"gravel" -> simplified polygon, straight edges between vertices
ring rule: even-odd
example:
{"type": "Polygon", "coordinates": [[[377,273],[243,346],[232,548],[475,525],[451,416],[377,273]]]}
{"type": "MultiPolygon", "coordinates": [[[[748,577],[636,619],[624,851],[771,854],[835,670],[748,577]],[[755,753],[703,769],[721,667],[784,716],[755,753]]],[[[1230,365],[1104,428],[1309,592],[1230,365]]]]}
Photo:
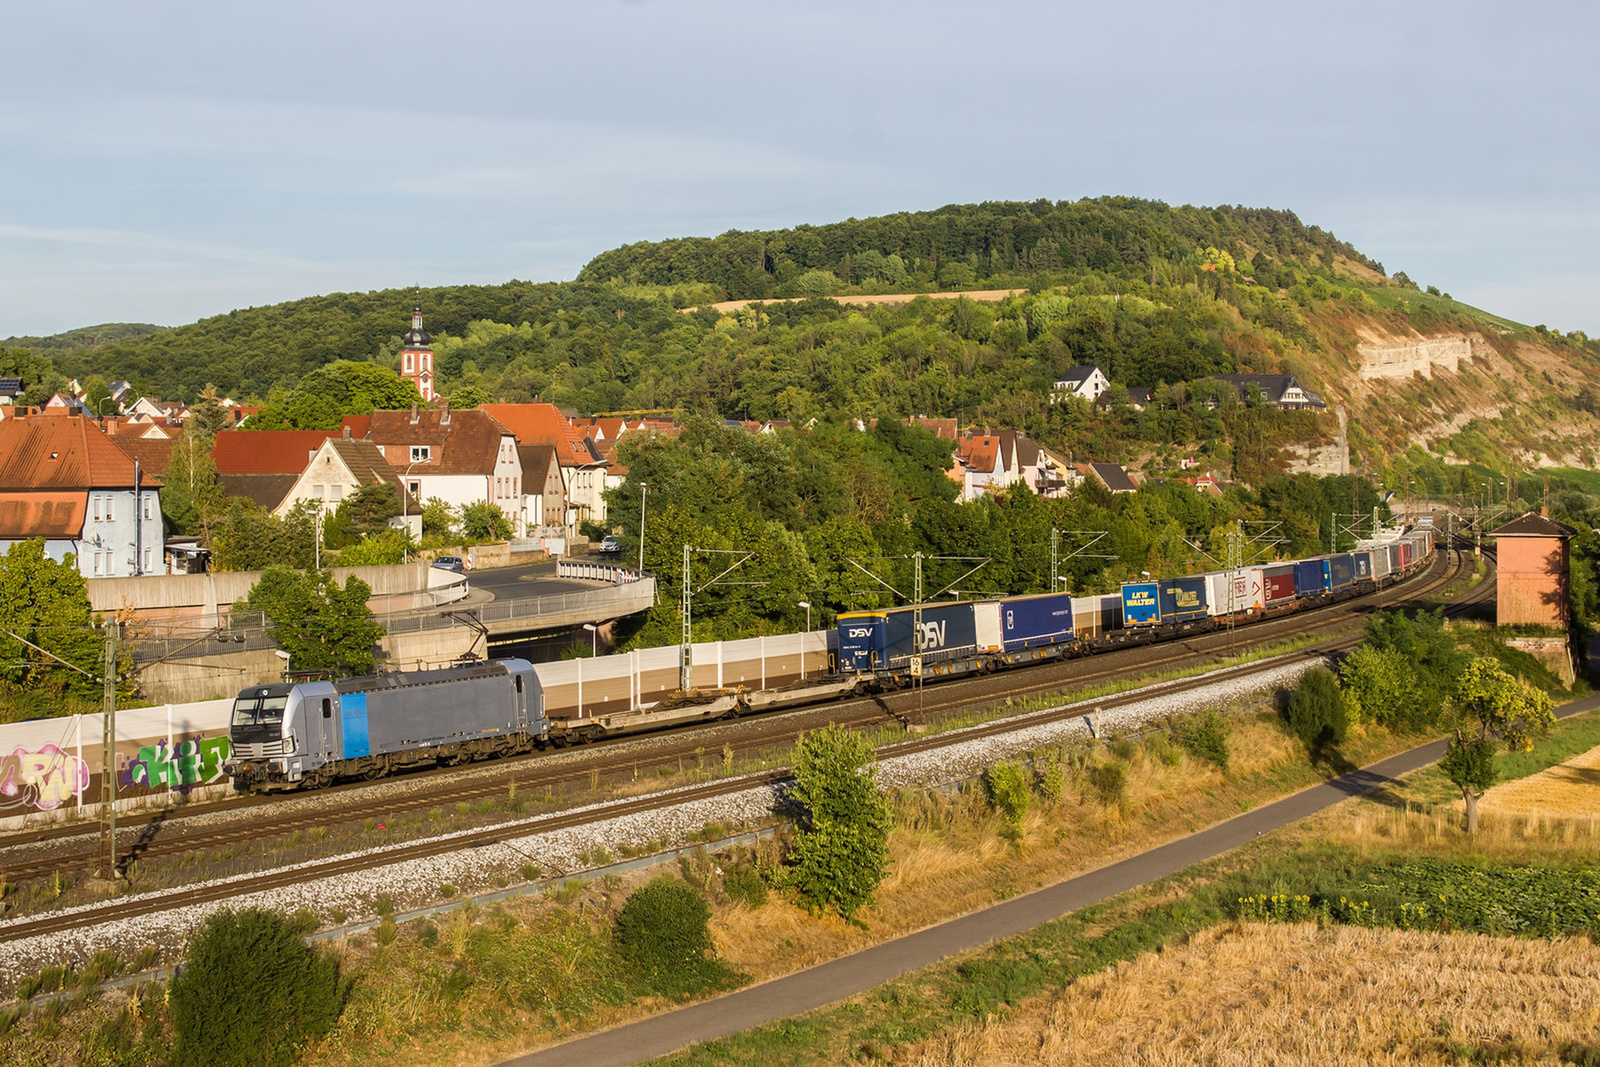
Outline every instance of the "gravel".
{"type": "MultiPolygon", "coordinates": [[[[325,923],[355,922],[375,917],[377,898],[386,895],[399,911],[441,902],[440,886],[453,886],[458,894],[473,894],[499,885],[524,883],[523,866],[537,863],[543,876],[571,873],[603,864],[609,855],[683,845],[714,822],[740,828],[773,819],[778,797],[762,773],[749,776],[751,788],[649,811],[604,818],[603,811],[619,802],[607,801],[561,813],[594,811],[597,821],[578,827],[540,831],[547,814],[505,824],[508,829],[526,825],[528,833],[499,845],[472,847],[433,857],[382,864],[357,872],[318,878],[315,871],[324,861],[313,861],[279,870],[304,869],[306,882],[122,920],[94,923],[93,914],[102,904],[79,905],[59,914],[83,914],[85,926],[8,943],[0,955],[0,988],[13,988],[18,979],[49,965],[86,962],[96,951],[111,950],[127,959],[147,944],[159,947],[165,962],[175,961],[187,936],[210,913],[224,907],[263,907],[291,913],[307,909],[325,923]]],[[[1135,729],[1166,717],[1246,700],[1291,684],[1316,662],[1300,661],[1178,692],[1162,692],[1180,683],[1164,683],[1138,690],[1148,697],[1098,712],[1095,699],[1017,715],[1015,731],[962,741],[963,729],[944,735],[948,742],[935,750],[881,758],[879,781],[884,787],[932,786],[973,777],[997,761],[1043,747],[1135,729]],[[1085,716],[1038,723],[1041,714],[1082,707],[1085,716]]],[[[340,857],[380,856],[408,846],[389,845],[340,857]]],[[[207,884],[247,881],[255,875],[245,874],[207,884]]],[[[153,898],[182,890],[160,890],[138,895],[153,898]]],[[[464,837],[477,831],[464,830],[438,838],[464,837]]],[[[0,920],[0,929],[29,920],[0,920]]]]}

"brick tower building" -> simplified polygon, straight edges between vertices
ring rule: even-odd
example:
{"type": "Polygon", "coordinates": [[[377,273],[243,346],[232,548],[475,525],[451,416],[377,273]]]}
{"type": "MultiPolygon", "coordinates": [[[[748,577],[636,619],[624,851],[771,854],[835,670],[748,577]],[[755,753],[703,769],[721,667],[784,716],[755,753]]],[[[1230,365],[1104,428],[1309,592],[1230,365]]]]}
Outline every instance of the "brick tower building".
{"type": "Polygon", "coordinates": [[[400,354],[401,376],[414,384],[424,402],[431,402],[434,398],[433,373],[433,354],[430,335],[423,329],[421,308],[419,303],[414,305],[412,328],[403,336],[403,346],[400,354]]]}
{"type": "Polygon", "coordinates": [[[1529,512],[1490,532],[1497,540],[1497,619],[1499,625],[1534,624],[1566,631],[1569,623],[1569,541],[1574,533],[1572,529],[1545,516],[1529,512]]]}

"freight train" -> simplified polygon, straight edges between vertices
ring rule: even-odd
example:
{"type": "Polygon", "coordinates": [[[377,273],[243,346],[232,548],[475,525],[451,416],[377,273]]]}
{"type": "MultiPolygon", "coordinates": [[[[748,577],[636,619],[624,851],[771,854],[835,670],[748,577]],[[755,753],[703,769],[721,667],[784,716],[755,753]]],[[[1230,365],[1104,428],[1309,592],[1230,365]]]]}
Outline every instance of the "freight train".
{"type": "Polygon", "coordinates": [[[680,689],[681,651],[675,646],[535,665],[516,659],[339,680],[252,686],[236,698],[230,728],[232,755],[223,767],[239,789],[294,789],[321,786],[336,780],[368,779],[415,766],[452,764],[905,687],[916,681],[982,673],[1265,619],[1358,596],[1413,575],[1432,561],[1435,537],[1429,525],[1403,536],[1363,545],[1355,551],[1183,577],[1123,583],[1119,594],[1086,596],[1052,593],[841,613],[833,630],[691,645],[691,686],[680,689]]]}

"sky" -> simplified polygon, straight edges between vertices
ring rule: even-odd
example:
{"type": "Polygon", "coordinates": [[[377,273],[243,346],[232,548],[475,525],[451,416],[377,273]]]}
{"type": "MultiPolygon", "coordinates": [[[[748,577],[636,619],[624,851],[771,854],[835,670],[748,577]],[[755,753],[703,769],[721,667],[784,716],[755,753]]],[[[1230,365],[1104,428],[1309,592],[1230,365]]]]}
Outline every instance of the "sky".
{"type": "Polygon", "coordinates": [[[631,241],[828,221],[987,200],[1133,195],[1179,204],[1229,203],[1290,209],[1413,279],[1515,320],[1600,335],[1600,8],[1593,4],[1419,3],[809,3],[586,0],[582,3],[277,0],[270,4],[0,0],[0,338],[124,320],[174,325],[230,310],[334,291],[456,283],[570,279],[597,252],[631,241]]]}

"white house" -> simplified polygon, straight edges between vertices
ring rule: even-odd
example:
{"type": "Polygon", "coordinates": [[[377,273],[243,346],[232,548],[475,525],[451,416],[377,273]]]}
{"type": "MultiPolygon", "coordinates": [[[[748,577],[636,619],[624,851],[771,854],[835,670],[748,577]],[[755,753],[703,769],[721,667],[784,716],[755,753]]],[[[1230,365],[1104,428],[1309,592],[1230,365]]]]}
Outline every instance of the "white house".
{"type": "Polygon", "coordinates": [[[1077,366],[1069,369],[1062,378],[1054,383],[1051,396],[1051,404],[1070,396],[1075,396],[1095,403],[1110,387],[1110,381],[1098,366],[1077,366]]]}
{"type": "MultiPolygon", "coordinates": [[[[352,438],[347,428],[344,436],[331,437],[323,441],[291,488],[274,510],[280,516],[286,515],[302,502],[313,502],[328,512],[336,510],[341,502],[366,486],[388,482],[403,492],[400,476],[388,463],[384,454],[372,441],[352,438]]],[[[421,538],[421,501],[407,494],[401,497],[402,514],[391,525],[409,527],[413,538],[421,538]]]]}
{"type": "Polygon", "coordinates": [[[121,577],[163,573],[163,526],[159,501],[160,479],[145,473],[88,418],[67,415],[9,419],[0,424],[0,551],[29,538],[43,539],[47,556],[61,562],[71,555],[84,578],[121,577]]]}
{"type": "Polygon", "coordinates": [[[512,521],[515,535],[522,536],[522,471],[515,435],[482,410],[421,409],[414,407],[408,411],[375,411],[369,416],[347,416],[343,424],[355,437],[369,439],[382,453],[389,466],[398,473],[411,496],[419,502],[438,497],[459,510],[476,503],[493,503],[512,521]]]}

